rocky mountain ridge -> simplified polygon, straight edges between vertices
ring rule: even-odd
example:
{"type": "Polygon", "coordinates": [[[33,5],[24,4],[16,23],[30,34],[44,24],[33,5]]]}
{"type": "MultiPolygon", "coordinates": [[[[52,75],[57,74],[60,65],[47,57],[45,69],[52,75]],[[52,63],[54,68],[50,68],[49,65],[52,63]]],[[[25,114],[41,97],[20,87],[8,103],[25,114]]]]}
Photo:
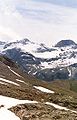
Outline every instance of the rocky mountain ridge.
{"type": "Polygon", "coordinates": [[[43,44],[39,44],[32,42],[31,41],[27,39],[25,39],[18,41],[9,43],[5,45],[4,46],[3,51],[2,49],[1,54],[3,54],[10,58],[18,64],[21,68],[22,69],[29,74],[30,74],[38,78],[39,79],[48,80],[46,81],[51,81],[57,79],[77,79],[77,44],[72,40],[62,40],[55,45],[55,46],[50,48],[43,44]]]}

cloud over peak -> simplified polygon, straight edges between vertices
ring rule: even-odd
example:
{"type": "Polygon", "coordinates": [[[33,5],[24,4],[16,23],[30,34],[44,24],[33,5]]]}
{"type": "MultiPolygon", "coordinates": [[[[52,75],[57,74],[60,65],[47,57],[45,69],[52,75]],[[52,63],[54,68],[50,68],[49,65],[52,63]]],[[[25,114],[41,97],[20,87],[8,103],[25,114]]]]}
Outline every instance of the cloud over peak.
{"type": "MultiPolygon", "coordinates": [[[[5,40],[13,40],[25,38],[25,37],[31,39],[32,41],[43,42],[45,43],[45,41],[48,45],[56,43],[55,42],[55,40],[65,39],[69,37],[71,39],[77,39],[76,33],[77,29],[77,19],[76,15],[77,13],[77,9],[72,7],[68,7],[71,6],[67,3],[69,3],[69,0],[65,0],[64,4],[65,4],[66,2],[66,6],[64,5],[63,6],[61,0],[53,1],[55,0],[27,0],[29,1],[21,0],[0,0],[0,41],[2,38],[3,42],[5,40]],[[58,1],[58,4],[57,2],[58,1]]],[[[77,3],[76,2],[76,0],[74,0],[75,3],[72,3],[74,1],[71,0],[71,4],[74,6],[73,4],[77,3]]]]}

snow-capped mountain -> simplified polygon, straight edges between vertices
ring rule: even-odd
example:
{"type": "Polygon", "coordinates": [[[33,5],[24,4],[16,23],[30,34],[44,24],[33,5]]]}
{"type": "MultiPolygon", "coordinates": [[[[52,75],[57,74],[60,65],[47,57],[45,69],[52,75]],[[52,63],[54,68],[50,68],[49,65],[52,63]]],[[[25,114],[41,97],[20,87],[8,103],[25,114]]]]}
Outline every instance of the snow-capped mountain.
{"type": "Polygon", "coordinates": [[[31,41],[27,39],[25,39],[18,41],[9,43],[5,45],[2,51],[2,54],[6,54],[5,55],[13,60],[20,65],[21,68],[29,74],[31,74],[35,76],[40,79],[48,80],[61,79],[66,79],[77,78],[76,73],[77,75],[77,45],[74,41],[70,40],[62,40],[55,45],[55,46],[50,48],[43,44],[39,44],[32,42],[31,41]]]}

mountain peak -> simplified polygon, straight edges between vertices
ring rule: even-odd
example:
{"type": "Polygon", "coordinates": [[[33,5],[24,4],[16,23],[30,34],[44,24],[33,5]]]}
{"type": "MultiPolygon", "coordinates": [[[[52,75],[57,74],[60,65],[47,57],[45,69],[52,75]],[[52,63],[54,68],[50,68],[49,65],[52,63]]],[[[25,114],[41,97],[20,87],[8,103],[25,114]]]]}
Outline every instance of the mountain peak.
{"type": "Polygon", "coordinates": [[[62,40],[55,45],[55,47],[64,47],[72,45],[76,45],[76,43],[72,40],[68,39],[66,40],[62,40]]]}
{"type": "Polygon", "coordinates": [[[0,45],[3,45],[7,42],[4,42],[0,41],[0,45]]]}
{"type": "Polygon", "coordinates": [[[22,44],[26,44],[31,41],[26,38],[17,42],[21,42],[22,44]]]}

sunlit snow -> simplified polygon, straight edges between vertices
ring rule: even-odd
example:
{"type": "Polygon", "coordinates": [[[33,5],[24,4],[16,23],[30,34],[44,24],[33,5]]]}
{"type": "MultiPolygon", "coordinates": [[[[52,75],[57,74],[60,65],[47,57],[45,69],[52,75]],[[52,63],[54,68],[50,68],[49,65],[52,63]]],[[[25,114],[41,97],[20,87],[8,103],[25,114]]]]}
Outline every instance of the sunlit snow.
{"type": "Polygon", "coordinates": [[[21,77],[19,74],[14,71],[8,66],[8,67],[12,73],[13,73],[17,76],[21,77]]]}
{"type": "Polygon", "coordinates": [[[23,83],[25,83],[25,82],[19,79],[16,79],[16,81],[23,83]]]}
{"type": "Polygon", "coordinates": [[[33,87],[43,92],[48,93],[53,93],[55,92],[48,89],[40,86],[35,86],[33,87]]]}
{"type": "Polygon", "coordinates": [[[24,104],[27,103],[25,104],[31,103],[29,104],[37,103],[39,102],[27,100],[20,100],[13,98],[7,97],[0,95],[0,116],[0,120],[20,120],[15,114],[8,110],[10,108],[13,106],[16,106],[18,104],[24,104]],[[2,104],[3,106],[2,108],[1,106],[2,104]]]}
{"type": "Polygon", "coordinates": [[[57,109],[68,111],[74,112],[77,113],[77,111],[72,110],[65,107],[60,106],[56,104],[48,102],[45,103],[48,105],[50,105],[56,108],[57,109]]]}
{"type": "Polygon", "coordinates": [[[3,82],[0,81],[0,85],[1,84],[7,85],[7,83],[3,82]]]}
{"type": "Polygon", "coordinates": [[[0,120],[20,120],[20,118],[15,115],[15,114],[3,107],[4,108],[0,108],[0,120]]]}
{"type": "Polygon", "coordinates": [[[12,84],[17,85],[15,86],[19,86],[20,85],[12,81],[2,78],[0,78],[0,81],[6,82],[12,84]]]}

